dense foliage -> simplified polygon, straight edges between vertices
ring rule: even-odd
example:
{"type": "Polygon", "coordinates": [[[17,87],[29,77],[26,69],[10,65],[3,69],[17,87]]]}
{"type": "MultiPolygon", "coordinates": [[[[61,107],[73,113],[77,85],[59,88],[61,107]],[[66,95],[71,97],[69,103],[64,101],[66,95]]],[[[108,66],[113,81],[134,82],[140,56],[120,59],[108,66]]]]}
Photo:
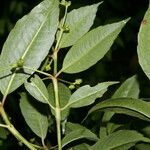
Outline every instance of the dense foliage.
{"type": "Polygon", "coordinates": [[[129,149],[146,150],[150,149],[150,105],[149,101],[150,93],[150,52],[149,48],[150,44],[150,7],[147,1],[140,3],[132,11],[130,6],[135,6],[134,2],[114,0],[96,1],[82,1],[84,2],[51,0],[37,1],[35,5],[30,1],[25,1],[19,2],[12,0],[0,5],[4,11],[1,15],[0,22],[0,27],[1,45],[4,41],[0,57],[0,89],[1,93],[0,112],[0,149],[6,150],[11,148],[18,149],[46,149],[91,150],[109,150],[113,149],[118,150],[127,150],[129,149]],[[19,19],[15,26],[14,24],[17,19],[19,19]],[[5,39],[9,32],[6,42],[5,39]],[[33,6],[34,8],[30,11],[33,6]]]}

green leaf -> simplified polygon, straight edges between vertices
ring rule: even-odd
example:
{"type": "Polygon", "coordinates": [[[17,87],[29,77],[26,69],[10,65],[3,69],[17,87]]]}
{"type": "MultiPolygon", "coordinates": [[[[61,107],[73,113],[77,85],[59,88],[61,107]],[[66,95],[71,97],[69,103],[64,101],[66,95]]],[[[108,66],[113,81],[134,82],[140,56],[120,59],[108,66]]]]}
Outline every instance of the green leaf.
{"type": "Polygon", "coordinates": [[[92,147],[84,143],[80,144],[74,146],[67,150],[93,150],[90,148],[92,147]]]}
{"type": "Polygon", "coordinates": [[[150,43],[150,23],[149,25],[150,19],[150,4],[149,7],[147,11],[141,24],[140,30],[138,36],[138,45],[137,50],[138,48],[138,54],[139,62],[143,70],[149,79],[150,79],[150,49],[149,51],[150,43]]]}
{"type": "Polygon", "coordinates": [[[77,73],[83,71],[87,69],[96,63],[101,59],[103,58],[106,53],[107,53],[111,46],[123,27],[126,23],[127,20],[125,20],[120,22],[106,25],[105,26],[101,26],[93,30],[86,34],[70,49],[65,58],[63,64],[63,66],[60,72],[71,73],[77,73]]]}
{"type": "Polygon", "coordinates": [[[95,111],[101,110],[99,111],[105,111],[107,110],[112,111],[116,113],[119,113],[128,115],[142,119],[148,121],[150,121],[150,103],[146,102],[142,100],[129,98],[119,98],[115,99],[110,99],[99,103],[93,107],[89,110],[88,115],[95,111]]]}
{"type": "Polygon", "coordinates": [[[43,103],[49,104],[51,106],[49,98],[49,94],[47,89],[41,78],[38,76],[36,75],[32,78],[31,78],[30,82],[25,81],[27,82],[25,82],[25,87],[28,92],[37,100],[43,103]]]}
{"type": "Polygon", "coordinates": [[[136,76],[132,76],[132,77],[127,79],[127,80],[123,82],[121,86],[118,88],[112,97],[113,98],[128,97],[134,98],[138,98],[139,96],[139,92],[140,92],[139,88],[139,84],[138,83],[137,78],[136,76]]]}
{"type": "MultiPolygon", "coordinates": [[[[100,148],[102,150],[108,150],[112,149],[119,148],[121,149],[122,146],[122,149],[127,145],[130,146],[127,144],[136,143],[142,141],[146,142],[150,142],[150,139],[146,138],[141,134],[135,131],[129,130],[121,130],[116,132],[115,132],[104,138],[99,140],[96,144],[92,146],[92,149],[94,150],[98,150],[100,148]]],[[[134,145],[129,145],[132,146],[134,145]]],[[[128,148],[130,148],[129,146],[128,148]]]]}
{"type": "MultiPolygon", "coordinates": [[[[7,137],[9,134],[8,130],[7,130],[4,128],[0,127],[0,139],[7,139],[7,137]]],[[[0,123],[3,124],[3,122],[1,118],[0,119],[0,123]]]]}
{"type": "MultiPolygon", "coordinates": [[[[60,102],[60,106],[61,108],[65,106],[68,102],[69,99],[71,95],[71,91],[70,90],[67,86],[62,83],[59,82],[58,84],[59,96],[60,102]]],[[[53,106],[54,108],[55,106],[55,100],[54,91],[53,84],[49,84],[48,88],[47,88],[48,90],[50,102],[53,106]]],[[[61,118],[62,120],[66,119],[69,113],[69,108],[64,110],[61,112],[61,118]]],[[[56,111],[52,110],[53,115],[55,116],[55,112],[56,111]]]]}
{"type": "Polygon", "coordinates": [[[122,130],[123,126],[125,129],[124,125],[125,126],[124,124],[119,124],[111,122],[108,122],[107,127],[107,133],[110,134],[111,134],[117,130],[121,128],[122,130]]]}
{"type": "MultiPolygon", "coordinates": [[[[122,84],[116,91],[112,97],[113,98],[129,97],[134,98],[138,98],[139,96],[139,85],[137,79],[137,77],[135,76],[131,76],[133,77],[129,78],[125,81],[122,84]]],[[[110,111],[106,111],[108,112],[105,112],[103,117],[102,119],[102,123],[107,124],[111,119],[115,113],[110,111]]],[[[101,136],[108,134],[103,132],[107,131],[106,127],[100,127],[100,133],[99,133],[101,138],[103,137],[101,136]]]]}
{"type": "Polygon", "coordinates": [[[61,41],[60,46],[61,48],[70,46],[72,45],[86,33],[87,33],[90,28],[92,25],[96,15],[97,10],[98,6],[102,3],[97,3],[99,4],[89,5],[91,6],[82,7],[78,9],[75,9],[68,13],[67,15],[66,22],[65,24],[69,27],[69,31],[68,33],[64,33],[62,38],[61,41]]]}
{"type": "Polygon", "coordinates": [[[67,123],[67,127],[65,128],[69,128],[70,132],[67,134],[66,135],[62,140],[62,147],[63,147],[70,143],[74,141],[79,140],[84,138],[89,140],[96,141],[98,140],[97,136],[88,129],[78,124],[67,123]]]}
{"type": "Polygon", "coordinates": [[[9,132],[4,128],[0,127],[0,139],[7,139],[7,137],[9,134],[9,132]]]}
{"type": "MultiPolygon", "coordinates": [[[[59,8],[58,7],[59,3],[58,0],[46,0],[42,2],[32,10],[29,14],[25,16],[17,22],[14,28],[9,35],[4,45],[1,55],[1,59],[0,68],[6,68],[11,65],[16,63],[21,59],[23,59],[24,63],[25,66],[36,69],[38,68],[43,60],[47,55],[52,44],[54,40],[55,34],[57,29],[58,21],[59,8]]],[[[18,71],[14,73],[13,74],[11,70],[0,71],[0,89],[3,94],[5,93],[9,83],[11,79],[12,80],[11,89],[10,87],[9,93],[13,92],[16,89],[22,84],[26,81],[25,80],[35,71],[27,70],[29,69],[24,69],[18,71]]]]}
{"type": "Polygon", "coordinates": [[[150,138],[150,123],[149,125],[143,128],[142,131],[143,134],[150,138]]]}
{"type": "Polygon", "coordinates": [[[150,144],[144,143],[140,143],[142,144],[137,144],[136,146],[136,150],[150,150],[150,144]]]}
{"type": "Polygon", "coordinates": [[[126,145],[120,146],[119,147],[112,149],[115,150],[129,150],[130,149],[136,145],[136,143],[130,143],[128,144],[124,144],[126,145]]]}
{"type": "Polygon", "coordinates": [[[20,106],[22,114],[26,122],[33,132],[43,140],[45,139],[48,129],[48,119],[46,115],[41,111],[44,111],[45,110],[45,106],[44,108],[43,105],[40,104],[40,106],[36,105],[34,100],[34,102],[33,103],[30,97],[28,97],[26,93],[21,93],[20,106]]]}
{"type": "Polygon", "coordinates": [[[106,92],[108,87],[111,85],[118,83],[116,82],[102,82],[104,83],[99,83],[99,84],[93,87],[88,86],[90,85],[86,85],[82,87],[81,87],[72,94],[66,107],[68,106],[72,108],[76,108],[86,106],[91,104],[96,100],[94,99],[102,97],[105,92],[106,92]]]}

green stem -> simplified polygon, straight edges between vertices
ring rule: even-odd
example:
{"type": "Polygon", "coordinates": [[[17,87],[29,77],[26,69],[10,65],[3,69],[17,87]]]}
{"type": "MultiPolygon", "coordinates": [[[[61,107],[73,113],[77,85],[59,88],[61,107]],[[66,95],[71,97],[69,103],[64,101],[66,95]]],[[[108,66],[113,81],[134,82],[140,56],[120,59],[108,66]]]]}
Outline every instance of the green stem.
{"type": "Polygon", "coordinates": [[[47,57],[43,65],[40,70],[43,71],[45,70],[45,66],[47,65],[49,61],[49,57],[47,57]]]}
{"type": "Polygon", "coordinates": [[[0,113],[3,119],[7,126],[7,128],[17,139],[23,143],[31,150],[37,150],[34,146],[25,139],[15,128],[10,122],[6,114],[2,105],[1,103],[0,105],[0,113]]]}
{"type": "Polygon", "coordinates": [[[70,85],[70,84],[74,84],[75,83],[71,82],[58,78],[57,77],[58,80],[64,83],[66,83],[70,85]]]}
{"type": "Polygon", "coordinates": [[[31,145],[38,149],[39,150],[39,149],[44,150],[45,150],[44,147],[39,146],[31,143],[31,145]]]}
{"type": "Polygon", "coordinates": [[[62,68],[56,75],[57,78],[63,71],[62,68]]]}
{"type": "Polygon", "coordinates": [[[70,104],[66,104],[62,109],[61,107],[61,111],[63,111],[68,108],[70,104]]]}
{"type": "Polygon", "coordinates": [[[46,78],[42,78],[42,81],[51,79],[48,77],[44,77],[46,78]]]}
{"type": "Polygon", "coordinates": [[[51,78],[54,77],[50,74],[45,72],[32,68],[25,66],[22,67],[25,69],[26,69],[37,72],[38,73],[42,74],[51,78]]]}
{"type": "Polygon", "coordinates": [[[52,79],[53,83],[55,96],[55,105],[56,103],[55,109],[55,113],[57,128],[57,138],[58,146],[58,150],[62,150],[61,139],[61,113],[59,99],[58,86],[58,82],[56,78],[54,78],[52,79]]]}
{"type": "Polygon", "coordinates": [[[58,56],[57,55],[57,51],[55,51],[53,55],[54,63],[54,77],[57,73],[57,60],[58,56]]]}
{"type": "Polygon", "coordinates": [[[0,124],[0,127],[4,128],[8,128],[8,126],[3,124],[0,124]]]}
{"type": "Polygon", "coordinates": [[[58,51],[59,49],[59,45],[64,31],[64,27],[63,29],[66,19],[67,15],[68,7],[65,7],[65,12],[64,16],[62,20],[60,31],[58,39],[55,47],[54,51],[58,51]]]}
{"type": "Polygon", "coordinates": [[[57,69],[58,57],[58,53],[61,40],[62,36],[63,36],[64,28],[65,20],[66,22],[67,12],[68,6],[65,7],[65,12],[62,22],[60,31],[56,45],[54,49],[53,55],[54,67],[54,73],[53,71],[54,77],[52,79],[53,84],[54,88],[55,98],[55,116],[56,120],[57,132],[57,138],[58,146],[58,150],[62,150],[61,137],[61,112],[59,98],[58,82],[58,80],[59,79],[55,78],[55,76],[57,73],[57,69]]]}
{"type": "Polygon", "coordinates": [[[15,72],[14,72],[9,82],[3,97],[2,101],[2,105],[4,105],[6,99],[8,94],[9,94],[9,91],[11,87],[13,81],[16,74],[15,72]]]}

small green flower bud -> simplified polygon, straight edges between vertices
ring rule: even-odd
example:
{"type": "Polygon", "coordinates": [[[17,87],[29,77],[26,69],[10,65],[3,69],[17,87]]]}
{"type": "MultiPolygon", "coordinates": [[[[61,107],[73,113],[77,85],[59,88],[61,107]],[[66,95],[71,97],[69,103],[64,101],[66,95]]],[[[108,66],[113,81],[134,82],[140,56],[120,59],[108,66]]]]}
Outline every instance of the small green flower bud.
{"type": "Polygon", "coordinates": [[[70,91],[71,90],[75,89],[75,86],[73,84],[69,86],[70,91]]]}
{"type": "Polygon", "coordinates": [[[31,138],[30,141],[32,143],[36,142],[35,141],[35,138],[31,138]]]}
{"type": "Polygon", "coordinates": [[[66,5],[68,8],[71,4],[71,1],[68,1],[66,5]]]}
{"type": "Polygon", "coordinates": [[[22,142],[18,142],[18,145],[22,147],[23,145],[23,143],[22,142]]]}
{"type": "Polygon", "coordinates": [[[71,5],[71,1],[66,2],[68,1],[64,0],[63,0],[59,3],[62,5],[66,7],[69,7],[71,5]]]}
{"type": "Polygon", "coordinates": [[[80,85],[82,83],[82,79],[76,79],[75,82],[76,85],[80,85]]]}
{"type": "Polygon", "coordinates": [[[51,66],[49,64],[47,65],[46,65],[44,70],[46,71],[50,71],[51,70],[51,66]]]}
{"type": "Polygon", "coordinates": [[[65,5],[65,2],[67,1],[63,0],[59,3],[62,5],[65,5]]]}
{"type": "Polygon", "coordinates": [[[19,59],[17,63],[17,67],[20,67],[18,68],[23,67],[24,63],[24,60],[23,59],[19,59]]]}
{"type": "Polygon", "coordinates": [[[64,25],[63,28],[64,31],[69,32],[70,30],[69,26],[68,25],[64,25]]]}

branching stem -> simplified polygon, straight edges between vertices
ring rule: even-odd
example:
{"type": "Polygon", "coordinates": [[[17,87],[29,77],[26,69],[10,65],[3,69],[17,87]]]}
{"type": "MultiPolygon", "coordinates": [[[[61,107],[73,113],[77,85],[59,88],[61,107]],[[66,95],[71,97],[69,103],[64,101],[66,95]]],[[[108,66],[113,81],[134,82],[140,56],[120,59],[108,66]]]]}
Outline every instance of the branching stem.
{"type": "Polygon", "coordinates": [[[38,73],[42,74],[49,77],[50,78],[54,77],[50,74],[36,69],[25,66],[23,66],[23,68],[29,70],[34,71],[38,73]]]}
{"type": "Polygon", "coordinates": [[[31,150],[37,150],[34,146],[23,137],[15,128],[11,123],[8,118],[2,105],[2,103],[0,103],[0,113],[6,125],[5,126],[16,138],[24,144],[31,150]]]}
{"type": "Polygon", "coordinates": [[[62,20],[61,26],[59,34],[56,45],[54,49],[53,55],[54,67],[54,73],[53,71],[54,77],[52,79],[54,89],[55,97],[55,108],[56,106],[55,111],[56,124],[57,128],[57,138],[58,146],[58,150],[62,150],[61,137],[61,111],[59,99],[58,81],[59,80],[55,77],[57,73],[57,67],[58,59],[58,55],[59,47],[61,40],[64,30],[64,25],[66,20],[67,14],[67,12],[68,6],[65,6],[65,12],[64,16],[62,20]]]}

